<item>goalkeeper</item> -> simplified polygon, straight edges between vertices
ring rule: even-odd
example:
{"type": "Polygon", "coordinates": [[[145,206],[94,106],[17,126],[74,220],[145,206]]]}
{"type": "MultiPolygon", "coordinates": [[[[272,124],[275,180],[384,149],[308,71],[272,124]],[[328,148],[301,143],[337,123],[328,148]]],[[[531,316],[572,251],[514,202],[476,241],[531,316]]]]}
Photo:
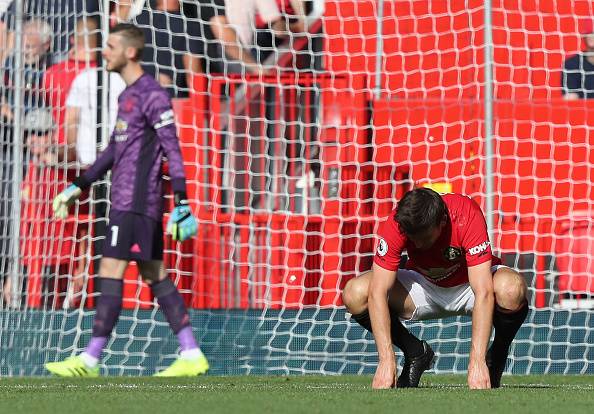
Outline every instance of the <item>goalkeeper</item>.
{"type": "Polygon", "coordinates": [[[149,284],[171,328],[178,337],[181,351],[177,361],[156,376],[193,376],[205,373],[209,367],[207,360],[195,341],[186,307],[177,289],[165,272],[163,264],[163,227],[162,161],[164,154],[168,159],[175,206],[166,228],[174,240],[183,241],[196,234],[197,225],[187,201],[184,167],[177,137],[173,111],[168,93],[149,75],[144,73],[139,62],[145,41],[143,32],[132,24],[118,24],[111,29],[103,54],[107,70],[119,73],[128,87],[119,95],[117,121],[108,146],[89,169],[53,200],[54,216],[63,219],[67,217],[69,207],[85,189],[111,169],[112,173],[111,207],[107,232],[99,272],[101,295],[97,301],[91,340],[83,353],[60,362],[48,363],[44,366],[54,374],[66,377],[94,377],[99,375],[98,361],[116,323],[122,307],[123,275],[130,260],[136,261],[143,279],[149,284]]]}
{"type": "Polygon", "coordinates": [[[422,373],[431,367],[434,357],[431,347],[411,334],[399,320],[420,320],[441,318],[454,315],[472,315],[472,340],[469,358],[467,382],[471,389],[498,388],[506,363],[510,345],[526,317],[528,310],[525,281],[517,272],[501,264],[501,259],[492,255],[485,219],[479,206],[468,197],[457,194],[439,194],[429,188],[420,188],[408,192],[380,228],[378,244],[372,270],[348,282],[343,292],[344,303],[357,322],[368,330],[373,332],[379,355],[379,361],[372,384],[374,388],[407,387],[418,387],[422,373]],[[397,381],[395,359],[392,343],[401,349],[404,355],[403,370],[397,381]],[[410,256],[405,269],[399,269],[400,256],[405,249],[410,256]],[[496,332],[491,347],[487,350],[493,326],[496,332]]]}

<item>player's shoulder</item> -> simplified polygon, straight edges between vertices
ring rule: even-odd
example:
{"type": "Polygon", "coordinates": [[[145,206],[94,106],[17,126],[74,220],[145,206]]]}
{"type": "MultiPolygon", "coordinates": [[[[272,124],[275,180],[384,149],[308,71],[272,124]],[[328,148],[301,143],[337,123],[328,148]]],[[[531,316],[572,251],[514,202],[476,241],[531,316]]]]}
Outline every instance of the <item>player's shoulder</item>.
{"type": "Polygon", "coordinates": [[[168,102],[170,99],[169,93],[160,85],[156,79],[146,72],[137,82],[133,84],[134,90],[138,94],[143,97],[143,102],[148,105],[157,104],[157,105],[164,101],[168,102]]]}
{"type": "Polygon", "coordinates": [[[470,222],[478,216],[482,216],[483,214],[481,207],[474,199],[467,195],[456,193],[450,193],[446,194],[443,194],[442,197],[447,207],[448,214],[453,222],[458,222],[458,224],[462,224],[466,222],[470,222]]]}
{"type": "Polygon", "coordinates": [[[446,205],[467,205],[476,204],[476,202],[469,196],[465,194],[459,193],[444,193],[440,194],[446,205]]]}
{"type": "Polygon", "coordinates": [[[381,226],[381,233],[388,236],[398,236],[401,234],[399,225],[396,219],[397,207],[391,211],[389,215],[381,220],[382,225],[381,226]]]}
{"type": "Polygon", "coordinates": [[[160,91],[165,91],[154,77],[149,74],[145,72],[133,85],[134,89],[142,91],[149,93],[154,93],[160,91]]]}

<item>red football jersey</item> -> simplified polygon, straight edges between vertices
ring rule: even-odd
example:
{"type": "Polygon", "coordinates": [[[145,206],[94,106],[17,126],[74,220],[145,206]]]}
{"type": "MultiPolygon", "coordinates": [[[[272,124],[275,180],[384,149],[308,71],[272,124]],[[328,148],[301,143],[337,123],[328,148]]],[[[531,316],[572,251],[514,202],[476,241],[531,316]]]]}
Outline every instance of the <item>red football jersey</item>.
{"type": "Polygon", "coordinates": [[[468,282],[468,267],[477,265],[491,260],[493,265],[501,264],[501,260],[492,254],[485,218],[479,206],[475,201],[464,195],[450,193],[441,196],[447,207],[449,219],[440,236],[431,248],[424,250],[417,249],[400,230],[395,218],[396,208],[381,226],[378,234],[379,240],[374,261],[379,266],[388,270],[398,270],[402,252],[406,250],[409,258],[405,268],[417,271],[430,281],[441,287],[451,287],[460,285],[468,282]]]}

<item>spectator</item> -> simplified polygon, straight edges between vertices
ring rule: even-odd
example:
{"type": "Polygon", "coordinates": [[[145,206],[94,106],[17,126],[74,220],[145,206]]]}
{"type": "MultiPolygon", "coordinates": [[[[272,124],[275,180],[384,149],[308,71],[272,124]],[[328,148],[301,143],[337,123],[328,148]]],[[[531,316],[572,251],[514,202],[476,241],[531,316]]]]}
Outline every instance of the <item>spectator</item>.
{"type": "Polygon", "coordinates": [[[273,25],[268,24],[258,13],[254,19],[255,31],[255,43],[257,46],[256,50],[258,54],[256,59],[261,62],[273,53],[278,46],[288,37],[290,33],[302,33],[306,31],[305,16],[305,6],[303,0],[275,0],[281,16],[281,20],[273,25]]]}
{"type": "Polygon", "coordinates": [[[594,23],[592,19],[588,19],[581,22],[580,32],[583,37],[585,45],[585,50],[565,60],[561,78],[562,88],[562,92],[566,100],[585,99],[594,98],[594,23]]]}
{"type": "Polygon", "coordinates": [[[86,69],[95,67],[97,54],[99,25],[97,18],[84,16],[77,19],[75,31],[70,40],[71,46],[67,59],[48,68],[43,79],[43,89],[46,95],[46,102],[48,106],[52,108],[55,123],[58,125],[58,143],[65,143],[64,132],[65,113],[66,111],[65,104],[72,82],[78,74],[86,69]]]}
{"type": "MultiPolygon", "coordinates": [[[[79,73],[73,82],[66,101],[65,118],[65,123],[64,127],[67,146],[66,161],[75,162],[80,166],[84,168],[90,165],[95,161],[98,149],[97,140],[97,96],[98,84],[97,79],[98,69],[92,68],[79,73]]],[[[113,130],[116,122],[119,95],[124,90],[126,85],[119,74],[110,71],[109,78],[108,130],[110,135],[113,130]]],[[[67,302],[64,306],[72,306],[72,302],[76,303],[78,296],[84,285],[86,270],[86,256],[82,254],[76,270],[72,278],[67,302]]],[[[86,239],[87,231],[83,228],[78,228],[78,234],[80,241],[77,249],[81,252],[86,252],[88,247],[86,239]]],[[[103,143],[102,150],[107,143],[103,143]]]]}
{"type": "MultiPolygon", "coordinates": [[[[60,150],[59,157],[61,161],[69,161],[69,148],[74,153],[74,143],[68,147],[65,133],[66,101],[76,76],[86,69],[95,67],[98,47],[99,20],[94,16],[82,16],[77,19],[74,32],[70,39],[70,50],[67,59],[50,67],[46,72],[43,81],[43,89],[46,94],[46,101],[52,109],[54,122],[57,126],[56,139],[60,150]]],[[[82,290],[86,268],[86,260],[79,260],[76,269],[70,269],[69,274],[73,274],[68,292],[75,295],[82,290]]],[[[61,236],[67,239],[74,239],[77,234],[65,232],[75,231],[74,226],[65,226],[61,236]]],[[[64,182],[67,169],[59,168],[54,172],[57,183],[64,182]]],[[[77,232],[83,239],[86,233],[80,227],[77,232]]],[[[80,247],[82,252],[86,251],[87,245],[81,242],[80,247]]],[[[73,305],[73,298],[69,298],[65,305],[69,306],[73,305]]],[[[95,130],[90,137],[93,141],[93,150],[95,147],[94,140],[95,130]]]]}
{"type": "MultiPolygon", "coordinates": [[[[65,130],[68,147],[74,149],[68,157],[68,161],[76,161],[82,166],[91,165],[95,160],[97,152],[96,136],[97,132],[97,69],[90,69],[81,73],[75,78],[66,102],[66,115],[65,130]]],[[[114,127],[117,115],[119,94],[127,87],[120,75],[114,72],[109,72],[109,112],[108,127],[110,135],[114,127]]]]}
{"type": "Polygon", "coordinates": [[[172,97],[183,97],[187,96],[192,73],[202,72],[200,59],[204,54],[204,46],[198,23],[188,19],[180,13],[180,0],[155,0],[150,6],[134,19],[136,23],[144,32],[146,42],[142,57],[142,66],[145,71],[155,77],[159,82],[161,86],[167,89],[172,97]]]}
{"type": "Polygon", "coordinates": [[[305,9],[302,0],[225,0],[224,8],[219,7],[216,15],[209,19],[214,36],[223,44],[223,51],[221,55],[240,62],[249,73],[265,73],[261,65],[265,59],[283,39],[289,35],[289,30],[301,31],[305,29],[304,20],[305,9]]]}
{"type": "Polygon", "coordinates": [[[144,0],[110,0],[110,27],[118,23],[127,22],[129,21],[141,13],[145,2],[144,0]]]}
{"type": "MultiPolygon", "coordinates": [[[[34,108],[27,113],[24,120],[27,151],[30,161],[21,191],[21,255],[25,275],[37,272],[42,279],[41,306],[54,307],[61,305],[62,297],[55,294],[65,292],[70,270],[70,259],[73,247],[72,237],[63,237],[63,233],[74,234],[74,222],[55,222],[52,217],[51,200],[55,197],[57,188],[61,188],[56,167],[61,155],[56,139],[57,130],[50,108],[34,108]]],[[[11,306],[11,278],[6,278],[4,285],[4,299],[7,304],[11,306]]],[[[26,291],[26,282],[21,288],[26,291]]]]}
{"type": "MultiPolygon", "coordinates": [[[[1,116],[0,125],[1,152],[2,152],[1,188],[3,196],[0,205],[0,270],[7,272],[9,265],[9,250],[11,229],[12,191],[14,155],[14,150],[12,144],[12,125],[14,114],[14,77],[15,73],[14,64],[14,57],[12,54],[0,69],[0,112],[1,116]]],[[[40,104],[42,95],[39,88],[42,76],[49,61],[48,53],[51,31],[46,23],[41,20],[35,19],[26,23],[23,29],[23,60],[25,111],[40,104]]]]}
{"type": "MultiPolygon", "coordinates": [[[[41,18],[47,21],[51,29],[51,33],[54,33],[52,48],[52,60],[56,62],[62,60],[67,56],[69,47],[69,40],[75,27],[75,21],[83,15],[87,15],[98,16],[100,0],[23,0],[23,9],[25,19],[41,18]]],[[[14,45],[14,34],[16,10],[16,1],[12,1],[10,5],[0,18],[0,45],[5,47],[0,49],[0,61],[3,61],[5,56],[1,53],[6,53],[11,51],[14,45]]]]}
{"type": "MultiPolygon", "coordinates": [[[[40,19],[33,19],[26,22],[23,28],[23,61],[24,83],[24,110],[26,112],[34,107],[42,106],[43,102],[43,96],[41,88],[41,84],[45,70],[51,63],[51,57],[49,51],[52,33],[49,25],[44,21],[40,19]]],[[[6,59],[3,70],[4,91],[3,91],[1,111],[3,118],[12,122],[13,116],[15,78],[15,64],[14,53],[6,59]]]]}

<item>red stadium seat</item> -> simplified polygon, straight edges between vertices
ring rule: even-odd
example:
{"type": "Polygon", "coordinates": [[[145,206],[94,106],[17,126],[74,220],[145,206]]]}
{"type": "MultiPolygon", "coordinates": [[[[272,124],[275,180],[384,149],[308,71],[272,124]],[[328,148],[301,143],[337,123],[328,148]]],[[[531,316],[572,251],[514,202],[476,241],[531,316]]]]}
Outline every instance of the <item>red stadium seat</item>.
{"type": "Polygon", "coordinates": [[[558,281],[558,288],[560,296],[559,303],[561,307],[594,307],[594,259],[594,224],[590,215],[576,214],[571,221],[565,224],[557,238],[555,245],[556,261],[560,274],[558,281]]]}

